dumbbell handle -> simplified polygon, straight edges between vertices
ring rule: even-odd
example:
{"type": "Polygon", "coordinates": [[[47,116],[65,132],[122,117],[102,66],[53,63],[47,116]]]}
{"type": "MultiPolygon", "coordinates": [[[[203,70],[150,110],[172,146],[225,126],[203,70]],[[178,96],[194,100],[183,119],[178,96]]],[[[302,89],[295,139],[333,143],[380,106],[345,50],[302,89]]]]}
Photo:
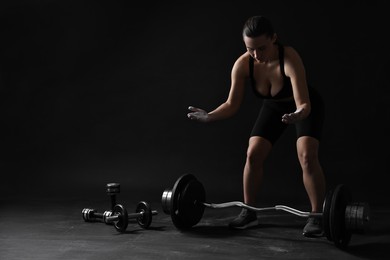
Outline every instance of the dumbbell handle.
{"type": "Polygon", "coordinates": [[[103,219],[104,213],[100,212],[94,212],[93,215],[95,218],[99,218],[100,220],[100,218],[103,219]]]}
{"type": "Polygon", "coordinates": [[[277,205],[273,207],[258,208],[250,206],[242,202],[238,201],[235,201],[231,202],[227,202],[218,204],[212,203],[208,203],[202,202],[201,204],[207,207],[216,209],[232,207],[239,207],[248,209],[254,211],[261,211],[278,210],[282,210],[293,214],[302,217],[310,217],[308,216],[322,217],[323,214],[321,213],[304,212],[287,206],[281,205],[277,205]]]}
{"type": "MultiPolygon", "coordinates": [[[[133,213],[129,213],[128,215],[128,219],[132,219],[137,218],[143,216],[144,212],[145,211],[140,211],[142,212],[133,213]]],[[[159,213],[156,210],[152,210],[152,215],[156,215],[159,213]]]]}
{"type": "MultiPolygon", "coordinates": [[[[133,219],[135,218],[142,217],[144,213],[144,211],[142,211],[140,212],[132,213],[128,214],[128,219],[133,219]]],[[[108,217],[105,219],[109,222],[113,222],[118,220],[119,219],[119,215],[116,215],[108,217]]],[[[158,211],[154,210],[152,210],[152,215],[157,215],[158,213],[158,211]]]]}

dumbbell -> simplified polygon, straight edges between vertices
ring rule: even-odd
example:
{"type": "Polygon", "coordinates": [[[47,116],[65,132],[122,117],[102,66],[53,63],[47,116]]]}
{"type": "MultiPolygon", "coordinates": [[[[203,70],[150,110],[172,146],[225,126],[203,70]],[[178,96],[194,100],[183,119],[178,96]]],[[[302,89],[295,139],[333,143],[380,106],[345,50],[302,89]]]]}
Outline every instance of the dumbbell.
{"type": "Polygon", "coordinates": [[[112,224],[107,221],[107,217],[109,217],[112,215],[112,211],[111,210],[107,210],[102,213],[98,212],[97,211],[96,209],[86,208],[85,207],[82,211],[82,216],[85,222],[92,222],[99,221],[108,224],[112,224]]]}
{"type": "Polygon", "coordinates": [[[228,202],[218,204],[206,202],[205,190],[203,185],[193,174],[183,174],[176,181],[172,189],[165,189],[161,198],[162,206],[164,213],[170,215],[173,223],[177,229],[184,230],[191,228],[199,222],[203,215],[205,207],[216,209],[232,207],[240,207],[255,211],[281,210],[298,216],[307,218],[312,216],[322,218],[324,233],[329,241],[333,241],[336,246],[341,249],[345,249],[348,245],[351,239],[352,233],[364,233],[368,228],[370,217],[370,211],[368,203],[360,202],[351,202],[352,198],[349,190],[346,185],[342,184],[338,185],[327,193],[323,205],[323,213],[314,213],[301,211],[284,205],[277,205],[273,207],[257,208],[238,201],[228,202]]]}
{"type": "Polygon", "coordinates": [[[112,211],[114,207],[117,203],[116,199],[116,195],[120,193],[120,184],[118,183],[110,183],[106,184],[106,194],[110,196],[110,200],[111,204],[110,205],[111,211],[112,211]]]}
{"type": "Polygon", "coordinates": [[[107,221],[107,217],[111,216],[112,215],[112,211],[115,205],[117,204],[116,199],[116,195],[120,193],[120,184],[118,183],[107,183],[106,186],[106,192],[110,197],[110,210],[106,210],[102,213],[99,212],[98,213],[96,209],[88,208],[84,208],[82,211],[82,216],[85,222],[93,222],[98,221],[103,222],[107,224],[113,224],[107,221]]]}
{"type": "Polygon", "coordinates": [[[126,231],[128,224],[128,220],[132,219],[136,219],[136,220],[140,227],[147,229],[150,225],[152,221],[152,216],[158,214],[157,210],[152,210],[150,204],[144,201],[140,201],[137,205],[135,212],[129,214],[124,206],[120,204],[116,204],[113,209],[111,216],[106,216],[106,221],[109,223],[113,223],[115,228],[118,232],[122,232],[126,231]]]}

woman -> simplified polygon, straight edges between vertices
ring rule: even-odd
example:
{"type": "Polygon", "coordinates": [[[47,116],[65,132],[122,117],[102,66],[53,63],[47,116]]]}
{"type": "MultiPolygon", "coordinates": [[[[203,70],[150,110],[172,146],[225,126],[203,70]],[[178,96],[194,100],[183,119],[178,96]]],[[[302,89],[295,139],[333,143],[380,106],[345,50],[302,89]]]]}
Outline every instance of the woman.
{"type": "MultiPolygon", "coordinates": [[[[226,101],[210,112],[191,106],[189,108],[188,118],[202,122],[209,122],[229,118],[237,112],[242,102],[247,81],[248,79],[254,92],[263,102],[257,119],[250,136],[243,176],[244,202],[249,205],[256,207],[256,195],[259,190],[263,174],[264,163],[274,144],[289,125],[295,125],[297,136],[296,144],[298,157],[303,173],[303,182],[310,201],[312,212],[321,212],[326,188],[325,179],[318,156],[319,145],[324,115],[324,109],[322,99],[314,88],[307,85],[304,65],[297,51],[292,46],[283,46],[279,41],[270,21],[265,16],[253,16],[246,21],[243,28],[243,39],[247,51],[237,59],[232,67],[230,92],[226,101]]],[[[244,229],[258,224],[256,212],[248,210],[243,208],[239,216],[232,221],[229,226],[236,229],[244,229]]],[[[308,236],[322,235],[322,224],[319,218],[309,217],[302,234],[308,236]]]]}

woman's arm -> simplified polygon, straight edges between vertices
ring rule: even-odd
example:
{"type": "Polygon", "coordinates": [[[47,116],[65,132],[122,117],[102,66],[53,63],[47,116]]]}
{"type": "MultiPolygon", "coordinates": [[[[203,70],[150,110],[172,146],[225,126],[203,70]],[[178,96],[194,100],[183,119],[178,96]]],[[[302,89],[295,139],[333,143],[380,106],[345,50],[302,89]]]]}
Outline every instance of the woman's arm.
{"type": "Polygon", "coordinates": [[[228,97],[226,101],[210,112],[207,112],[202,109],[196,107],[190,106],[189,109],[191,112],[187,114],[188,118],[202,122],[210,122],[225,119],[230,117],[237,113],[241,105],[244,96],[245,88],[245,84],[246,78],[248,74],[248,60],[244,54],[236,60],[233,66],[231,73],[231,85],[228,97]]]}
{"type": "Polygon", "coordinates": [[[293,90],[293,94],[296,106],[296,111],[292,113],[283,115],[282,121],[286,123],[294,123],[305,118],[309,115],[311,110],[311,106],[306,78],[306,74],[304,66],[301,58],[294,48],[288,47],[286,49],[285,64],[285,68],[286,76],[290,78],[291,80],[293,90]]]}

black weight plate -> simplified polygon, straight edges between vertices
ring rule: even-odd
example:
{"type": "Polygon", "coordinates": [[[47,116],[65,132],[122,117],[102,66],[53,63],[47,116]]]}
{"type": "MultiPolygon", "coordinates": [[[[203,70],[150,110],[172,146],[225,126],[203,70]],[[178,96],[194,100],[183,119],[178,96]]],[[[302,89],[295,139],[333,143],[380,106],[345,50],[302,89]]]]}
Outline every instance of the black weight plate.
{"type": "Polygon", "coordinates": [[[178,210],[182,225],[183,228],[189,228],[195,225],[199,222],[203,215],[205,206],[201,203],[205,201],[205,191],[203,185],[197,180],[191,180],[186,186],[183,190],[179,197],[179,206],[178,210]]]}
{"type": "Polygon", "coordinates": [[[332,238],[334,243],[338,248],[345,249],[348,245],[350,241],[352,233],[346,228],[345,221],[345,213],[347,205],[351,202],[351,195],[348,189],[345,185],[341,184],[335,188],[332,198],[332,201],[330,211],[330,230],[332,238]]]}
{"type": "Polygon", "coordinates": [[[184,189],[191,180],[196,180],[195,176],[191,174],[183,174],[183,175],[179,177],[175,183],[173,188],[172,190],[171,199],[170,212],[172,221],[176,228],[180,229],[184,229],[188,226],[187,225],[182,219],[180,216],[179,207],[179,198],[184,189]]]}
{"type": "Polygon", "coordinates": [[[120,232],[124,232],[127,228],[128,224],[128,213],[126,209],[120,204],[116,204],[114,207],[112,214],[112,216],[118,216],[118,220],[116,221],[114,221],[114,226],[116,230],[120,232]]]}
{"type": "Polygon", "coordinates": [[[323,230],[325,234],[325,235],[329,241],[333,241],[330,230],[330,212],[331,204],[333,193],[333,189],[332,189],[328,191],[325,198],[323,206],[323,216],[322,220],[323,230]]]}
{"type": "Polygon", "coordinates": [[[149,203],[148,203],[144,201],[140,201],[137,205],[136,209],[136,213],[140,213],[143,212],[143,215],[137,218],[137,222],[142,228],[147,229],[150,225],[152,221],[152,211],[150,206],[149,203]]]}

